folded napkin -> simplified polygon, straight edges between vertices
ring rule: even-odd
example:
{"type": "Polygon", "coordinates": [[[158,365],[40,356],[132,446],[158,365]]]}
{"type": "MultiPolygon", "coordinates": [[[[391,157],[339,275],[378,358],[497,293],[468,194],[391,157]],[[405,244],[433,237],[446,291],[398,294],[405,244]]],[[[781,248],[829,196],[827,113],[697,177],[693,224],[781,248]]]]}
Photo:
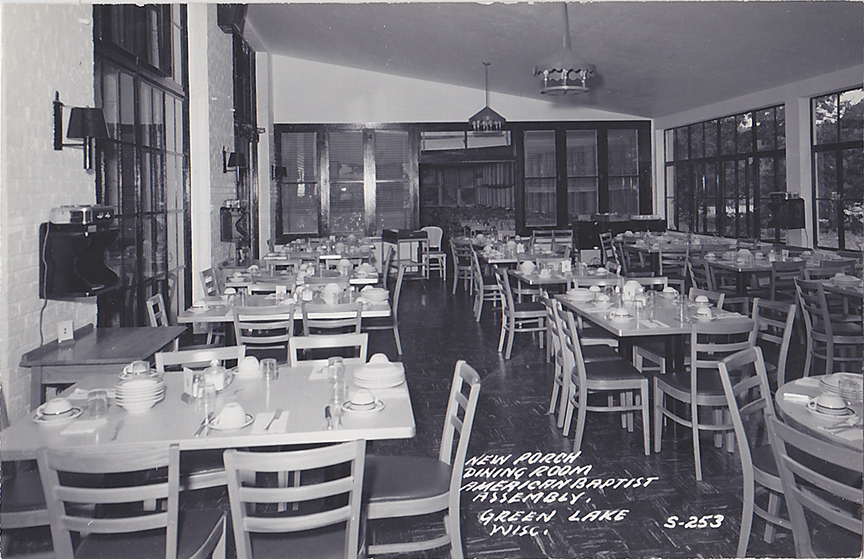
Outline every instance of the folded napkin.
{"type": "Polygon", "coordinates": [[[100,429],[108,421],[107,417],[96,419],[79,419],[73,421],[59,433],[62,435],[88,434],[93,433],[100,429]]]}
{"type": "Polygon", "coordinates": [[[792,393],[788,392],[783,392],[783,398],[785,401],[794,402],[807,403],[811,400],[811,396],[803,394],[792,393]]]}
{"type": "Polygon", "coordinates": [[[803,377],[794,381],[797,385],[807,387],[820,387],[820,382],[819,378],[811,377],[803,377]]]}
{"type": "Polygon", "coordinates": [[[90,392],[89,390],[85,390],[80,388],[75,388],[70,394],[66,396],[67,399],[72,400],[87,400],[89,396],[90,392]]]}
{"type": "Polygon", "coordinates": [[[252,427],[251,433],[254,434],[279,433],[285,433],[287,428],[289,413],[288,411],[282,411],[281,416],[270,424],[271,420],[274,418],[275,412],[264,412],[256,414],[255,420],[252,427]],[[269,429],[265,431],[269,423],[270,425],[269,429]]]}
{"type": "Polygon", "coordinates": [[[329,378],[327,368],[327,364],[318,364],[314,366],[308,380],[325,380],[329,378]]]}

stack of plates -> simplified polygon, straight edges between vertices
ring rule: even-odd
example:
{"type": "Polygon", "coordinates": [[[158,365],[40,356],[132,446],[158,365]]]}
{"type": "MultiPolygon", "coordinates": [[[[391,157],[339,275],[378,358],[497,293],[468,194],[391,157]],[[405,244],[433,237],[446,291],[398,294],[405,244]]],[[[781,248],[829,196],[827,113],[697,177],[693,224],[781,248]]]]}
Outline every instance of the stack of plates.
{"type": "Polygon", "coordinates": [[[834,284],[839,287],[857,287],[861,284],[861,280],[856,277],[838,273],[838,274],[834,276],[832,280],[834,284]]]}
{"type": "Polygon", "coordinates": [[[831,374],[820,376],[820,390],[825,393],[838,395],[847,401],[861,401],[864,397],[864,378],[861,374],[844,372],[831,374]],[[843,386],[841,386],[841,381],[850,381],[848,382],[843,382],[843,386]]]}
{"type": "Polygon", "coordinates": [[[367,300],[371,302],[382,302],[387,301],[389,296],[389,292],[387,289],[372,287],[368,287],[361,290],[362,296],[367,300]]]}
{"type": "Polygon", "coordinates": [[[116,386],[116,395],[115,399],[118,405],[122,407],[131,414],[144,413],[164,398],[165,388],[163,379],[159,378],[137,378],[119,382],[116,386]]]}
{"type": "Polygon", "coordinates": [[[363,388],[383,388],[397,386],[403,383],[405,379],[403,364],[399,363],[392,363],[382,354],[377,354],[372,356],[367,364],[357,369],[354,374],[354,381],[357,386],[363,388]]]}
{"type": "Polygon", "coordinates": [[[358,266],[355,270],[355,274],[359,277],[377,277],[378,273],[376,268],[372,265],[368,263],[363,263],[358,266]]]}
{"type": "Polygon", "coordinates": [[[575,301],[589,301],[594,300],[595,296],[594,292],[587,289],[575,288],[577,289],[571,289],[567,291],[567,296],[575,301]]]}

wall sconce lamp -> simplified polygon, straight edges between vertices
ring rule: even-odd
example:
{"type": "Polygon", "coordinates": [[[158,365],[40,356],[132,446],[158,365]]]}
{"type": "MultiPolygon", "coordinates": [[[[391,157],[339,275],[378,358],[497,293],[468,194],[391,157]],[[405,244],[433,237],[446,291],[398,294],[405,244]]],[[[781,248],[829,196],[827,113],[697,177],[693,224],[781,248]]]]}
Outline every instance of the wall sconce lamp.
{"type": "Polygon", "coordinates": [[[102,108],[74,107],[70,109],[69,123],[67,131],[67,139],[80,139],[82,143],[63,143],[62,130],[64,104],[59,100],[59,92],[55,92],[54,109],[54,150],[59,151],[66,147],[83,148],[83,168],[90,171],[93,167],[93,157],[94,147],[93,140],[110,137],[109,136],[102,108]]]}
{"type": "Polygon", "coordinates": [[[287,168],[283,166],[279,166],[273,165],[271,168],[271,179],[276,180],[287,177],[287,168]]]}
{"type": "Polygon", "coordinates": [[[223,173],[228,173],[229,170],[234,170],[247,167],[244,155],[236,152],[228,152],[223,146],[223,173]]]}

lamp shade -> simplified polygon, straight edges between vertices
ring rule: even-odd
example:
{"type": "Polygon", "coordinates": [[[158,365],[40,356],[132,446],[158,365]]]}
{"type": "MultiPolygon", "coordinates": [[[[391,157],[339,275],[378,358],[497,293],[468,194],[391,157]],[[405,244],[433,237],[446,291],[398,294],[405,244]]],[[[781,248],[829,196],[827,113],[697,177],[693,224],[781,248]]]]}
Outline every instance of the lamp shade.
{"type": "Polygon", "coordinates": [[[247,166],[246,161],[244,154],[236,152],[231,152],[228,157],[227,164],[227,168],[244,168],[247,166]]]}
{"type": "Polygon", "coordinates": [[[108,132],[103,112],[101,108],[91,108],[73,107],[70,111],[70,116],[67,137],[71,139],[100,138],[108,138],[108,132]]]}

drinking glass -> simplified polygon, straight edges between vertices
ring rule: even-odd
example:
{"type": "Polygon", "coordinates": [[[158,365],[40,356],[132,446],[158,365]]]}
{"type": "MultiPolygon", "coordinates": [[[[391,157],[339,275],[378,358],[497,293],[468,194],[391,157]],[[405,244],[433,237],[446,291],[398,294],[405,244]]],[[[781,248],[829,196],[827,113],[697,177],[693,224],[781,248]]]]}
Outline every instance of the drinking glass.
{"type": "Polygon", "coordinates": [[[216,391],[215,384],[211,382],[205,382],[203,391],[203,395],[201,399],[204,415],[206,417],[212,413],[215,415],[216,400],[217,396],[216,391]]]}
{"type": "Polygon", "coordinates": [[[107,417],[108,401],[107,392],[104,390],[93,390],[89,393],[87,405],[87,417],[90,419],[101,419],[107,417]]]}
{"type": "Polygon", "coordinates": [[[276,359],[272,358],[266,358],[261,360],[261,366],[263,373],[265,379],[269,381],[278,379],[278,367],[276,359]]]}

